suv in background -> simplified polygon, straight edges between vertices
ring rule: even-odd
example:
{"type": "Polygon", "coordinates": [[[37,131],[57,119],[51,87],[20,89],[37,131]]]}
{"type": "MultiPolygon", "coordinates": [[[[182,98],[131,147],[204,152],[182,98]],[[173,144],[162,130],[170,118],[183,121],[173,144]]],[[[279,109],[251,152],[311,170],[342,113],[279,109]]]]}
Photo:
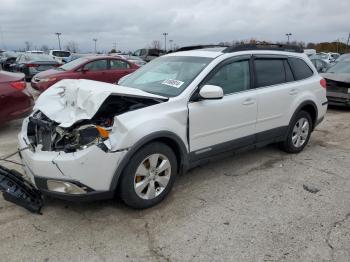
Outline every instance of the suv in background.
{"type": "Polygon", "coordinates": [[[139,57],[145,61],[148,62],[156,58],[165,54],[166,53],[162,50],[158,49],[137,49],[133,54],[133,56],[135,56],[139,57]]]}
{"type": "Polygon", "coordinates": [[[120,81],[117,87],[110,84],[86,80],[63,80],[51,87],[38,98],[33,114],[24,120],[22,130],[19,136],[19,148],[26,173],[41,192],[61,199],[80,200],[111,198],[117,193],[126,204],[135,208],[147,208],[160,202],[170,191],[177,175],[222,153],[254,148],[277,142],[287,153],[299,153],[305,148],[315,127],[322,121],[327,109],[326,84],[309,59],[298,48],[270,45],[231,46],[220,52],[198,50],[172,53],[161,57],[147,64],[120,81]]]}
{"type": "Polygon", "coordinates": [[[70,51],[54,50],[50,50],[49,53],[49,55],[53,57],[57,62],[61,63],[61,64],[66,62],[68,61],[70,56],[71,56],[71,52],[70,51]]]}

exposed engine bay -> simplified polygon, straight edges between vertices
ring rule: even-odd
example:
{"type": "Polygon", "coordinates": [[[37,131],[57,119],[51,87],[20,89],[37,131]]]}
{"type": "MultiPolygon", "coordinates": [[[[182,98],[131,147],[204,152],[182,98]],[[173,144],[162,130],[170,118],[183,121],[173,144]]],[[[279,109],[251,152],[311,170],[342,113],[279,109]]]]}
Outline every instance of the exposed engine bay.
{"type": "Polygon", "coordinates": [[[114,117],[123,113],[153,105],[162,102],[162,100],[139,97],[134,97],[115,95],[108,96],[99,109],[91,119],[83,119],[78,121],[71,126],[66,128],[59,126],[59,123],[51,120],[45,114],[39,110],[29,117],[29,121],[27,131],[28,141],[32,146],[34,148],[40,147],[40,151],[63,151],[67,153],[73,152],[84,149],[92,145],[98,145],[107,140],[114,124],[114,117]]]}

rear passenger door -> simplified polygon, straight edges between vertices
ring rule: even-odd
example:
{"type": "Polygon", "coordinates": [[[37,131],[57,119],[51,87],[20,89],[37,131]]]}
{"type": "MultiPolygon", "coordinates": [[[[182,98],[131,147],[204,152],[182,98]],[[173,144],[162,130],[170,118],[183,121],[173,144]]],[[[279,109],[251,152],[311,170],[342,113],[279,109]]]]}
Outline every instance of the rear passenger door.
{"type": "Polygon", "coordinates": [[[109,62],[109,70],[108,75],[109,81],[110,83],[114,83],[118,82],[119,79],[133,71],[131,68],[130,64],[126,61],[119,59],[110,59],[109,62]]]}
{"type": "Polygon", "coordinates": [[[223,89],[224,95],[223,99],[213,100],[199,100],[190,101],[188,106],[189,112],[189,136],[190,148],[193,160],[204,158],[210,155],[253,144],[255,128],[257,107],[257,99],[255,91],[251,89],[251,81],[250,56],[243,56],[245,57],[236,58],[224,62],[212,71],[202,83],[199,88],[207,84],[219,86],[223,89]]]}
{"type": "Polygon", "coordinates": [[[313,74],[312,70],[307,66],[303,60],[296,58],[291,58],[280,56],[269,56],[261,55],[254,57],[255,77],[255,87],[257,91],[258,101],[257,124],[256,123],[257,142],[270,141],[285,134],[291,117],[291,112],[295,110],[298,105],[298,98],[302,91],[303,87],[301,81],[295,81],[303,79],[295,76],[297,75],[295,74],[304,75],[304,78],[313,74]],[[303,67],[304,63],[307,68],[303,67]]]}

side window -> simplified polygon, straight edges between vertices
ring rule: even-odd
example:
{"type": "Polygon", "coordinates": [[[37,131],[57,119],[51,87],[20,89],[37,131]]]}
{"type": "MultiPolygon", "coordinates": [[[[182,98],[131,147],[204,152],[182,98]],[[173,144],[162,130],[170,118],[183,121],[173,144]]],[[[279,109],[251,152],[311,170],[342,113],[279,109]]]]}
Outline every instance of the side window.
{"type": "Polygon", "coordinates": [[[290,58],[288,59],[294,74],[295,79],[297,80],[301,80],[312,76],[313,75],[313,71],[310,68],[306,63],[306,62],[301,59],[297,58],[290,58]]]}
{"type": "Polygon", "coordinates": [[[103,59],[101,60],[99,60],[93,61],[85,65],[84,68],[90,71],[97,71],[106,70],[107,68],[107,60],[103,59]]]}
{"type": "Polygon", "coordinates": [[[256,77],[256,81],[257,87],[262,87],[267,86],[274,85],[287,82],[286,81],[286,76],[285,67],[283,59],[255,59],[254,64],[255,62],[256,77]]]}
{"type": "Polygon", "coordinates": [[[215,85],[220,86],[223,90],[224,94],[229,94],[246,90],[250,89],[250,76],[249,61],[245,60],[243,61],[239,61],[230,63],[225,65],[218,70],[205,84],[215,85]]]}
{"type": "Polygon", "coordinates": [[[114,70],[115,69],[125,69],[130,68],[130,66],[126,61],[114,59],[112,60],[110,60],[110,69],[114,70]]]}

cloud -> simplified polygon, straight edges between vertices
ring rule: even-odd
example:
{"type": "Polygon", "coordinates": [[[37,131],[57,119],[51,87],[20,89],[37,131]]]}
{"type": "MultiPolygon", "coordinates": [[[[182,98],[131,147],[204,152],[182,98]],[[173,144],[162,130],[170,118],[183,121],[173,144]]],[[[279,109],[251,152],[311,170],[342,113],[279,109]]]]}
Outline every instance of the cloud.
{"type": "Polygon", "coordinates": [[[292,32],[292,40],[311,42],[343,40],[347,37],[350,5],[350,0],[339,0],[335,3],[331,1],[321,0],[286,0],[272,1],[252,0],[248,1],[240,0],[179,0],[175,1],[161,0],[150,0],[146,1],[136,0],[121,1],[63,0],[59,1],[29,0],[1,0],[0,17],[0,47],[6,47],[10,49],[23,48],[25,40],[31,42],[38,47],[44,44],[57,49],[57,39],[54,32],[62,32],[62,40],[63,46],[70,41],[76,41],[81,51],[93,51],[93,38],[98,38],[97,46],[99,50],[110,50],[116,41],[118,49],[125,50],[133,50],[150,45],[153,40],[159,40],[164,43],[162,32],[169,32],[168,39],[172,39],[179,46],[202,43],[216,43],[222,41],[228,41],[255,38],[260,40],[281,41],[285,40],[285,33],[292,32]]]}

